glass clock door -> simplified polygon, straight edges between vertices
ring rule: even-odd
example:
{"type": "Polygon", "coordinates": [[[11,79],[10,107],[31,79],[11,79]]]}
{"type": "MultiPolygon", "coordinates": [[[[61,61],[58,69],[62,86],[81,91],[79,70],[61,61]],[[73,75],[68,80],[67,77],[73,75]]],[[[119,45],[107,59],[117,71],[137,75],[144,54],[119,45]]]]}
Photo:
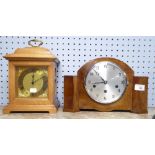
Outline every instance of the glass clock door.
{"type": "Polygon", "coordinates": [[[47,98],[48,96],[48,67],[24,67],[20,66],[22,67],[16,67],[16,96],[22,98],[32,98],[36,97],[43,98],[47,98]]]}

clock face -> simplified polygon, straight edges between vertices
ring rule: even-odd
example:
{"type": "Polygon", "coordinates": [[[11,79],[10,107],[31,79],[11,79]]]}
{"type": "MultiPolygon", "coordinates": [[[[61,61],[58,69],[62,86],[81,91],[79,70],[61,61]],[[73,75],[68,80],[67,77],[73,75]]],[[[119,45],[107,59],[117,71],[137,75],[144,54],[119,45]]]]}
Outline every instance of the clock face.
{"type": "Polygon", "coordinates": [[[21,97],[25,98],[30,97],[40,97],[47,98],[48,94],[48,71],[47,67],[16,67],[16,79],[17,97],[21,97]]]}
{"type": "Polygon", "coordinates": [[[120,99],[124,93],[127,86],[127,80],[125,72],[114,63],[108,61],[104,61],[102,62],[96,63],[90,70],[87,75],[85,79],[85,88],[89,96],[94,100],[102,104],[107,104],[112,103],[120,99]]]}

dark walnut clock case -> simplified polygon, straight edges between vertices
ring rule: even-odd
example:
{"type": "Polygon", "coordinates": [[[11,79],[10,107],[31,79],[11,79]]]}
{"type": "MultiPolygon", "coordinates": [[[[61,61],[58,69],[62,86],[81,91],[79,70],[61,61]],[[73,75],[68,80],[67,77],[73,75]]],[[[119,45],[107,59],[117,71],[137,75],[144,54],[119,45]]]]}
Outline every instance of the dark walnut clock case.
{"type": "Polygon", "coordinates": [[[64,111],[67,112],[77,112],[83,109],[88,110],[94,110],[101,111],[105,112],[118,110],[129,111],[136,113],[147,113],[147,101],[148,81],[148,77],[142,77],[134,76],[134,71],[125,63],[119,60],[112,58],[97,58],[97,59],[90,61],[80,68],[77,73],[77,76],[65,76],[64,79],[64,111]],[[118,65],[126,74],[127,79],[128,83],[125,91],[122,97],[118,100],[112,103],[108,104],[102,104],[97,102],[90,98],[85,89],[85,78],[87,75],[90,69],[97,63],[103,61],[109,61],[114,63],[118,65]],[[138,91],[134,89],[135,84],[145,85],[145,90],[143,91],[138,91]]]}

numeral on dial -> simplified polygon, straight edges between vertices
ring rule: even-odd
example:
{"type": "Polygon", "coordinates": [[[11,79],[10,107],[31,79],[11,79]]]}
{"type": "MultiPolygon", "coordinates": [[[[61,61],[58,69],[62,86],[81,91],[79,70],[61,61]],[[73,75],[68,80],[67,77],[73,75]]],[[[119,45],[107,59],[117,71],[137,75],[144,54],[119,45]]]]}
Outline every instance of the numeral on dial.
{"type": "Polygon", "coordinates": [[[88,84],[91,84],[91,82],[92,81],[88,80],[88,84]]]}
{"type": "Polygon", "coordinates": [[[115,98],[115,95],[112,95],[112,98],[115,98]]]}
{"type": "Polygon", "coordinates": [[[104,68],[107,68],[109,66],[105,65],[104,64],[104,68]]]}
{"type": "Polygon", "coordinates": [[[121,84],[124,84],[122,85],[126,84],[126,82],[124,79],[122,82],[121,80],[121,84]]]}
{"type": "Polygon", "coordinates": [[[90,88],[91,93],[93,90],[93,88],[90,88]]]}
{"type": "Polygon", "coordinates": [[[90,76],[93,76],[95,74],[92,72],[91,71],[90,76]]]}
{"type": "Polygon", "coordinates": [[[94,69],[95,70],[99,70],[99,66],[95,66],[94,69]]]}

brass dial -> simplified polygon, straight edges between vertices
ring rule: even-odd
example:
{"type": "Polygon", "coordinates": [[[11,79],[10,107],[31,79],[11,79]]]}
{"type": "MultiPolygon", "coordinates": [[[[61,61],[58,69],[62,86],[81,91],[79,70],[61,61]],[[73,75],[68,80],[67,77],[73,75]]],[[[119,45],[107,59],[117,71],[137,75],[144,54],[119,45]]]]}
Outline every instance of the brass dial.
{"type": "Polygon", "coordinates": [[[17,77],[17,84],[18,92],[17,90],[18,97],[47,97],[48,95],[48,74],[47,67],[17,67],[16,75],[17,77]]]}

